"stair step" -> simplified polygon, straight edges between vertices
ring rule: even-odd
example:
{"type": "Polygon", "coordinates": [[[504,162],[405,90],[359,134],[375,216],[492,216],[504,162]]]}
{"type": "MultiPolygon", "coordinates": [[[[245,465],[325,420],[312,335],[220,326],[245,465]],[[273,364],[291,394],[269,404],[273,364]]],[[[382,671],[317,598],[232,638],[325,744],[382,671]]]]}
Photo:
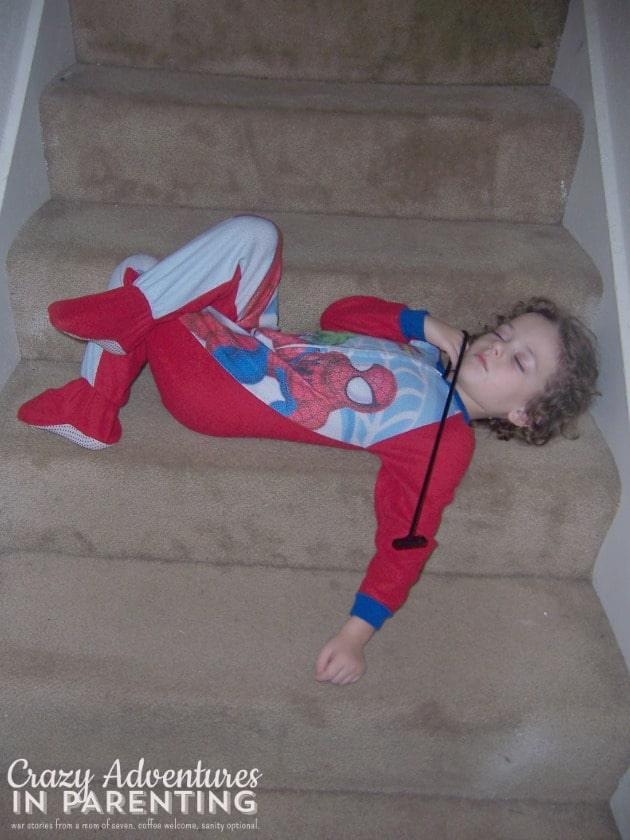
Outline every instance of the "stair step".
{"type": "Polygon", "coordinates": [[[150,16],[146,14],[146,0],[110,0],[106,4],[85,0],[71,0],[76,47],[80,61],[123,66],[137,66],[233,75],[448,84],[548,84],[566,14],[567,0],[543,0],[534,4],[505,0],[499,4],[472,4],[467,0],[450,0],[446,3],[399,0],[394,4],[371,0],[326,0],[315,3],[297,3],[293,0],[239,3],[186,0],[174,4],[168,0],[152,0],[150,16]]]}
{"type": "Polygon", "coordinates": [[[629,679],[596,596],[588,582],[539,579],[427,575],[416,608],[405,610],[369,644],[369,670],[360,684],[342,689],[316,683],[311,675],[319,647],[343,617],[355,576],[346,572],[212,566],[204,564],[61,557],[44,550],[33,555],[9,554],[3,558],[2,605],[6,628],[2,653],[5,756],[25,756],[34,767],[88,767],[99,776],[118,758],[131,770],[143,756],[147,767],[191,767],[200,758],[207,767],[258,768],[263,774],[259,787],[260,820],[265,812],[265,789],[469,798],[476,799],[598,803],[606,799],[626,765],[629,679]]]}
{"type": "MultiPolygon", "coordinates": [[[[284,267],[281,294],[281,323],[287,331],[301,331],[317,326],[320,313],[333,299],[357,293],[378,295],[428,309],[438,316],[472,330],[480,329],[494,312],[508,310],[514,302],[532,295],[550,296],[590,320],[601,295],[601,279],[592,262],[562,226],[361,218],[345,216],[270,213],[284,234],[284,267]]],[[[46,309],[52,300],[103,290],[112,269],[123,257],[140,252],[164,256],[231,212],[226,211],[163,207],[137,207],[54,201],[47,204],[29,221],[12,247],[8,262],[13,306],[23,357],[78,361],[83,346],[54,331],[48,323],[46,309]]]]}
{"type": "MultiPolygon", "coordinates": [[[[353,840],[372,840],[376,837],[394,837],[398,840],[431,840],[456,837],[460,840],[505,840],[529,840],[533,837],[555,840],[619,840],[619,834],[607,804],[594,803],[533,802],[526,800],[474,800],[452,797],[430,797],[390,794],[357,794],[335,791],[265,791],[258,797],[259,811],[254,817],[237,813],[227,815],[221,811],[204,819],[194,815],[178,818],[179,824],[196,820],[198,826],[205,822],[211,828],[200,830],[240,838],[250,837],[251,829],[227,828],[257,818],[256,840],[278,840],[284,838],[307,840],[338,840],[341,826],[351,831],[353,840]]],[[[146,826],[148,816],[125,816],[117,818],[136,826],[130,830],[117,828],[108,834],[104,829],[99,835],[107,840],[137,840],[139,835],[152,836],[146,826]]],[[[176,836],[180,840],[199,840],[199,829],[178,828],[176,836]]],[[[94,829],[72,828],[73,840],[94,840],[94,829]]],[[[162,827],[153,829],[155,837],[163,834],[174,819],[163,818],[161,810],[156,820],[162,827]]],[[[22,840],[39,840],[42,830],[20,830],[22,840]]],[[[8,794],[6,796],[4,825],[15,822],[8,794]]],[[[73,825],[96,820],[91,816],[71,820],[73,825]]],[[[62,840],[68,830],[46,836],[62,840]]]]}
{"type": "Polygon", "coordinates": [[[577,107],[559,92],[545,87],[367,85],[356,83],[250,79],[76,64],[52,83],[43,94],[41,108],[52,195],[56,198],[114,203],[234,208],[256,207],[260,211],[348,213],[361,215],[551,223],[560,221],[581,142],[581,120],[577,107]]]}
{"type": "MultiPolygon", "coordinates": [[[[124,432],[122,442],[101,453],[88,452],[48,432],[30,429],[14,419],[19,405],[47,387],[58,387],[79,374],[74,364],[23,361],[7,386],[1,400],[3,481],[0,496],[3,549],[132,558],[145,556],[166,560],[185,560],[209,564],[352,570],[357,587],[373,551],[374,522],[372,492],[379,462],[369,454],[263,440],[228,440],[203,437],[181,426],[164,411],[148,371],[136,382],[130,402],[120,414],[124,432]]],[[[477,431],[477,453],[452,506],[446,511],[439,537],[440,545],[430,561],[432,571],[477,576],[498,574],[567,577],[587,577],[617,505],[619,487],[613,460],[592,420],[585,418],[578,441],[556,440],[541,448],[495,441],[483,430],[477,431]],[[575,481],[579,475],[588,475],[588,482],[575,481]]]]}

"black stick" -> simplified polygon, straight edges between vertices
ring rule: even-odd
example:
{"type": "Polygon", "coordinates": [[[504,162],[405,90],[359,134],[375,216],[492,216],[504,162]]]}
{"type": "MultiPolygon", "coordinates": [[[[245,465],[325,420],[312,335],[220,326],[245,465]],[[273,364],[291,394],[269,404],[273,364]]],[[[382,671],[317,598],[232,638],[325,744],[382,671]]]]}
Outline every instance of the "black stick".
{"type": "MultiPolygon", "coordinates": [[[[425,547],[429,541],[423,536],[415,533],[424,503],[428,488],[434,464],[455,389],[457,379],[469,337],[468,333],[463,331],[463,340],[447,396],[442,416],[424,478],[418,501],[408,534],[404,537],[397,538],[392,541],[392,546],[397,550],[425,547]]],[[[448,367],[444,375],[448,376],[448,367]]]]}

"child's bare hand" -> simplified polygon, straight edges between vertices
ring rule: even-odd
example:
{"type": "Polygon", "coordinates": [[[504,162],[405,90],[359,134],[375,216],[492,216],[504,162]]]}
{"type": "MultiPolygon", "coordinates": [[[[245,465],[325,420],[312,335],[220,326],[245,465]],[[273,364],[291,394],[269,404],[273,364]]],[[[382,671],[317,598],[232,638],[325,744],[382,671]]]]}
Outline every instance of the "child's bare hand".
{"type": "Polygon", "coordinates": [[[424,322],[425,339],[430,343],[436,346],[448,356],[452,364],[456,364],[463,340],[463,333],[454,327],[430,315],[426,315],[424,322]]]}
{"type": "Polygon", "coordinates": [[[323,648],[318,658],[316,665],[315,679],[321,682],[328,681],[336,685],[344,685],[357,682],[366,670],[366,665],[361,646],[360,650],[354,650],[339,643],[337,637],[333,637],[323,648]]]}
{"type": "Polygon", "coordinates": [[[358,617],[351,617],[342,628],[339,633],[327,642],[320,653],[316,662],[315,679],[321,682],[330,682],[336,685],[346,685],[358,681],[366,670],[366,664],[363,652],[363,648],[374,632],[374,628],[358,617]]]}

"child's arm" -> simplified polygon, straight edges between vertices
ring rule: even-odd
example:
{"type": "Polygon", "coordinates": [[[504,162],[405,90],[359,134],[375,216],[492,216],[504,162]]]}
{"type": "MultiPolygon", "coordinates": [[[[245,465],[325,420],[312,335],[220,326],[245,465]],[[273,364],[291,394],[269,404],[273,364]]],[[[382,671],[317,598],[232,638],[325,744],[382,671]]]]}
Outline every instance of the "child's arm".
{"type": "MultiPolygon", "coordinates": [[[[323,648],[317,660],[315,679],[341,685],[357,682],[366,670],[363,648],[382,625],[404,602],[436,544],[435,537],[444,507],[452,501],[454,491],[469,464],[474,444],[473,432],[460,414],[448,421],[444,444],[439,454],[420,522],[420,530],[428,538],[426,547],[403,551],[394,550],[392,539],[406,535],[416,506],[420,484],[435,439],[436,423],[396,436],[369,448],[382,462],[375,488],[375,509],[377,520],[376,549],[358,593],[350,617],[339,631],[323,648]]],[[[353,332],[401,342],[417,338],[433,344],[456,361],[463,336],[461,332],[421,310],[410,310],[406,306],[372,297],[357,296],[336,301],[323,313],[321,327],[329,331],[353,332]]]]}
{"type": "Polygon", "coordinates": [[[419,525],[419,531],[428,538],[426,547],[398,551],[392,547],[392,539],[406,535],[414,512],[424,471],[433,444],[436,424],[399,435],[370,448],[382,461],[375,488],[375,509],[377,521],[376,550],[358,591],[351,615],[339,632],[323,648],[317,660],[315,679],[342,685],[357,681],[365,671],[364,647],[384,622],[402,606],[436,545],[435,535],[439,527],[443,510],[452,500],[456,488],[467,469],[474,449],[474,437],[471,429],[460,414],[448,420],[445,430],[444,447],[440,448],[419,525]]]}
{"type": "Polygon", "coordinates": [[[415,338],[429,342],[447,354],[452,363],[456,364],[463,338],[463,332],[432,316],[424,310],[412,310],[401,303],[396,303],[370,296],[352,296],[335,302],[325,310],[321,317],[320,322],[323,329],[333,331],[347,331],[402,342],[415,338]]]}
{"type": "MultiPolygon", "coordinates": [[[[416,532],[425,536],[427,543],[425,547],[397,551],[392,544],[393,539],[405,536],[409,530],[438,426],[437,422],[376,444],[369,450],[381,458],[381,467],[376,480],[374,497],[377,526],[375,538],[376,551],[359,588],[359,594],[384,606],[391,616],[402,606],[437,543],[436,537],[445,508],[452,503],[456,489],[468,469],[474,450],[474,433],[461,413],[447,419],[416,532]]],[[[369,620],[369,603],[357,603],[354,608],[356,614],[361,614],[369,620]]]]}
{"type": "Polygon", "coordinates": [[[335,301],[321,314],[320,323],[322,329],[335,332],[351,332],[396,341],[402,342],[407,340],[400,328],[400,313],[408,308],[403,304],[391,302],[380,298],[369,296],[352,296],[335,301]]]}
{"type": "Polygon", "coordinates": [[[448,356],[454,366],[457,362],[463,339],[463,332],[450,325],[445,322],[433,317],[427,313],[424,319],[424,337],[426,341],[436,346],[448,356]]]}

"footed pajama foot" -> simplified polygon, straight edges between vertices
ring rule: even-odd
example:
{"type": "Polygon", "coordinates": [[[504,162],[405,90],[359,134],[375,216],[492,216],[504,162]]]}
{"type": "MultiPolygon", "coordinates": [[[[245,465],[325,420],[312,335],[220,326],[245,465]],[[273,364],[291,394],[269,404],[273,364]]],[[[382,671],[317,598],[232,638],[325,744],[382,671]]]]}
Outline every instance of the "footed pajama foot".
{"type": "Polygon", "coordinates": [[[81,378],[70,382],[58,389],[49,389],[22,405],[18,412],[18,419],[30,426],[50,431],[57,434],[82,447],[93,450],[105,448],[118,442],[122,434],[122,429],[118,417],[118,407],[100,394],[85,379],[81,378]]]}
{"type": "Polygon", "coordinates": [[[50,322],[59,330],[75,338],[94,341],[107,351],[116,355],[125,355],[140,343],[154,322],[149,304],[143,294],[137,287],[131,285],[117,288],[101,293],[54,302],[48,309],[50,322]]]}

